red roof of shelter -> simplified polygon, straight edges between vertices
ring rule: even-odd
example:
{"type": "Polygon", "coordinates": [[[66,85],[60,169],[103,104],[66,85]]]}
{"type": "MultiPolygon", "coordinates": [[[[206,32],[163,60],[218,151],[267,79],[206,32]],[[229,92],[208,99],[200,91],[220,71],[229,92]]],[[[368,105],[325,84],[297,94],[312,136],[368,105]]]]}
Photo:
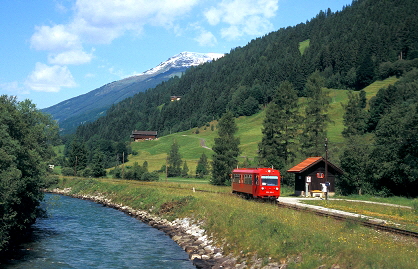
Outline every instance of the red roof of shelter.
{"type": "MultiPolygon", "coordinates": [[[[322,161],[326,162],[324,161],[326,160],[322,157],[310,157],[293,167],[288,170],[287,171],[287,172],[300,173],[306,170],[316,164],[322,161]]],[[[338,172],[342,174],[343,174],[343,171],[341,169],[329,162],[326,163],[331,166],[338,172]]]]}

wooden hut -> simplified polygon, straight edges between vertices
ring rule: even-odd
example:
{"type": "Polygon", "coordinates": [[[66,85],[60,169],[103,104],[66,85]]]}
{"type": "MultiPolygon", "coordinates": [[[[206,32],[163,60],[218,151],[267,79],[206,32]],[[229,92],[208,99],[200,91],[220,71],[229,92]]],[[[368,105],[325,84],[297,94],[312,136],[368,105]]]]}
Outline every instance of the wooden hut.
{"type": "Polygon", "coordinates": [[[134,141],[149,140],[153,140],[157,138],[157,131],[140,131],[134,130],[136,131],[132,131],[131,138],[134,141]]]}
{"type": "Polygon", "coordinates": [[[300,196],[314,196],[318,195],[322,196],[322,190],[321,183],[329,182],[328,195],[335,195],[335,188],[336,176],[343,174],[343,170],[328,161],[326,162],[323,157],[310,157],[293,167],[286,171],[291,173],[295,173],[295,195],[300,196]]]}

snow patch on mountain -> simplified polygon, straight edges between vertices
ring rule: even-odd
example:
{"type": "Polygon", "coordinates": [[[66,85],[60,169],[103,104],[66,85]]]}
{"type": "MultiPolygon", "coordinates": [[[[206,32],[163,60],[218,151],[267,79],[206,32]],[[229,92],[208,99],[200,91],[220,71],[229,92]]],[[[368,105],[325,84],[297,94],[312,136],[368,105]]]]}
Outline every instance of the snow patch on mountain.
{"type": "Polygon", "coordinates": [[[135,76],[154,76],[165,72],[173,68],[181,68],[195,66],[218,59],[224,56],[224,54],[216,53],[204,53],[186,52],[182,52],[170,58],[166,61],[161,63],[157,66],[135,76]]]}

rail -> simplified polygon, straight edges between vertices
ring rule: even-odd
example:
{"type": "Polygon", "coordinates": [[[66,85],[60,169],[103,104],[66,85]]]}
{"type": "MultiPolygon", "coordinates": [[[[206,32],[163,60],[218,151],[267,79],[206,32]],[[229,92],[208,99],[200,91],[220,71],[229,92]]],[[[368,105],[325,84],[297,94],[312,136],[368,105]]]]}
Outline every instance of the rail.
{"type": "Polygon", "coordinates": [[[333,218],[337,220],[345,221],[347,220],[355,222],[367,227],[379,230],[409,237],[418,238],[418,233],[416,232],[406,230],[374,222],[372,220],[361,218],[356,218],[336,213],[323,211],[320,210],[297,205],[282,203],[277,203],[279,207],[287,208],[295,210],[313,213],[320,216],[329,217],[333,218]]]}

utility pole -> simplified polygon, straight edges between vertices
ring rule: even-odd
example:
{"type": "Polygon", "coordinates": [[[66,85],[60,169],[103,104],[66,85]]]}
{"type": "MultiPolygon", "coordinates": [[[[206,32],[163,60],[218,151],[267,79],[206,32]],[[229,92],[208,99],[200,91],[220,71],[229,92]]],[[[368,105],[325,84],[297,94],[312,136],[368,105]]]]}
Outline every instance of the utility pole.
{"type": "Polygon", "coordinates": [[[74,171],[74,176],[77,176],[77,163],[78,159],[77,161],[77,156],[75,156],[75,160],[74,171]]]}
{"type": "Polygon", "coordinates": [[[124,179],[124,153],[123,151],[123,155],[122,158],[123,156],[122,165],[122,179],[124,179]]]}
{"type": "MultiPolygon", "coordinates": [[[[323,183],[327,184],[328,180],[328,140],[329,139],[325,138],[325,182],[323,183]]],[[[325,197],[327,201],[328,199],[328,195],[329,189],[328,191],[329,186],[326,186],[327,190],[325,197]]]]}

